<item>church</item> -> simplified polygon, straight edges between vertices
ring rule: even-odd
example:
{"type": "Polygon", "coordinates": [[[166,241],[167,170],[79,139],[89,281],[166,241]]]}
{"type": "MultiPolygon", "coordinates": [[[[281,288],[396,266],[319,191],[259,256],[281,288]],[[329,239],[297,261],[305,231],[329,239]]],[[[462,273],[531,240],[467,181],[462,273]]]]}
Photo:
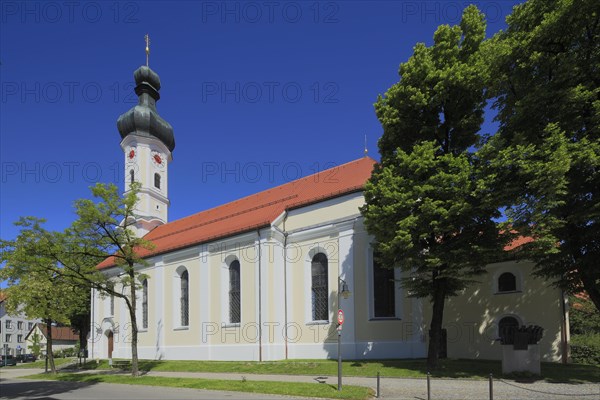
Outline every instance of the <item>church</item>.
{"type": "MultiPolygon", "coordinates": [[[[133,72],[138,103],[117,120],[125,162],[125,192],[134,181],[141,184],[137,209],[136,233],[155,244],[155,249],[141,251],[148,265],[139,268],[143,276],[137,298],[138,352],[140,359],[195,360],[242,360],[255,361],[338,358],[338,334],[341,334],[341,353],[345,359],[426,358],[431,307],[428,299],[411,298],[399,284],[400,270],[380,267],[373,259],[372,238],[365,229],[359,209],[364,203],[363,188],[376,161],[367,156],[175,221],[169,221],[168,171],[175,145],[173,127],[158,114],[156,106],[161,85],[158,74],[146,65],[133,72]]],[[[568,308],[564,294],[545,281],[532,275],[533,263],[504,261],[486,266],[488,273],[459,296],[447,300],[444,318],[443,357],[469,359],[502,359],[502,348],[499,339],[507,326],[538,325],[545,329],[538,348],[543,361],[566,362],[568,354],[568,308]]],[[[91,358],[127,358],[131,357],[129,316],[124,302],[92,291],[91,332],[88,347],[91,358]]],[[[109,276],[119,275],[118,267],[109,258],[97,267],[109,276]]]]}

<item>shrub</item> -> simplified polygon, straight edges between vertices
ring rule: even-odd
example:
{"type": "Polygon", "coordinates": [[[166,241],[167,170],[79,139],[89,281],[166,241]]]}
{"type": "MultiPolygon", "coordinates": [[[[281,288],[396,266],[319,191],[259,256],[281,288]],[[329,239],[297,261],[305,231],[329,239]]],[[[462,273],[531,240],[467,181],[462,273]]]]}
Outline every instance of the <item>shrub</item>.
{"type": "Polygon", "coordinates": [[[571,336],[572,335],[600,334],[600,314],[592,302],[584,296],[580,297],[570,296],[569,301],[572,305],[569,311],[570,329],[571,336]]]}
{"type": "Polygon", "coordinates": [[[600,334],[588,334],[586,335],[573,335],[571,338],[571,358],[574,363],[590,364],[595,365],[600,365],[600,334]]]}

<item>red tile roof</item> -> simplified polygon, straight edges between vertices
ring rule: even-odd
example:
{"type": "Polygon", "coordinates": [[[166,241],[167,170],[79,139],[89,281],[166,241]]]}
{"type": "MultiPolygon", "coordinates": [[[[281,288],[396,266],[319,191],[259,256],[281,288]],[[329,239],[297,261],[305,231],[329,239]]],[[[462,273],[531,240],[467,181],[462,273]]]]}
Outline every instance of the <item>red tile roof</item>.
{"type": "MultiPolygon", "coordinates": [[[[160,254],[244,232],[268,226],[284,211],[354,192],[362,190],[371,173],[376,161],[368,157],[359,159],[249,196],[157,227],[143,237],[156,245],[153,250],[140,249],[140,256],[145,257],[160,254]]],[[[98,265],[99,269],[114,266],[114,258],[109,258],[98,265]]]]}
{"type": "MultiPolygon", "coordinates": [[[[72,327],[61,327],[51,326],[52,340],[73,341],[79,341],[79,335],[73,332],[72,327]]],[[[42,334],[47,338],[47,329],[46,324],[40,323],[36,323],[37,327],[41,330],[42,334]]],[[[28,334],[25,339],[30,336],[35,329],[34,327],[28,334]]]]}
{"type": "Polygon", "coordinates": [[[509,251],[514,250],[523,245],[531,242],[535,239],[531,238],[533,237],[519,236],[507,245],[504,248],[505,251],[509,251]]]}

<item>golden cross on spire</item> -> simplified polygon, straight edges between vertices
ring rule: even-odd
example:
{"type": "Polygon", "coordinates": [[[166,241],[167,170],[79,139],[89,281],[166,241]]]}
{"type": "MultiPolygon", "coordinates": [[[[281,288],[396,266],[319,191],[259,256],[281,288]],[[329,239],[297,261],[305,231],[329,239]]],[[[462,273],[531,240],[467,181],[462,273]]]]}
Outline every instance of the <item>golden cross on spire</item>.
{"type": "Polygon", "coordinates": [[[145,50],[146,54],[146,66],[149,66],[149,59],[150,47],[149,49],[150,41],[149,36],[147,33],[145,36],[146,46],[145,50]]]}

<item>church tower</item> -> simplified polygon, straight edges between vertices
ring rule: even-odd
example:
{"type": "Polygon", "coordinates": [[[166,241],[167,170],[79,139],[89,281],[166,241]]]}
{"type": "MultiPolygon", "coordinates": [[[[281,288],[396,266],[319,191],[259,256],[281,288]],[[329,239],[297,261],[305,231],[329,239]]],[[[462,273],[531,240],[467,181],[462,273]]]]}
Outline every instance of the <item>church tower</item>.
{"type": "Polygon", "coordinates": [[[140,183],[139,201],[136,210],[136,226],[138,235],[142,236],[157,226],[168,222],[168,208],[170,203],[168,196],[168,166],[172,159],[172,154],[175,144],[173,129],[169,123],[159,116],[156,107],[156,102],[160,99],[159,91],[161,86],[159,75],[147,66],[142,66],[133,73],[136,85],[135,92],[139,98],[139,103],[117,119],[117,126],[122,139],[120,144],[125,156],[125,192],[129,191],[133,182],[140,183]]]}

